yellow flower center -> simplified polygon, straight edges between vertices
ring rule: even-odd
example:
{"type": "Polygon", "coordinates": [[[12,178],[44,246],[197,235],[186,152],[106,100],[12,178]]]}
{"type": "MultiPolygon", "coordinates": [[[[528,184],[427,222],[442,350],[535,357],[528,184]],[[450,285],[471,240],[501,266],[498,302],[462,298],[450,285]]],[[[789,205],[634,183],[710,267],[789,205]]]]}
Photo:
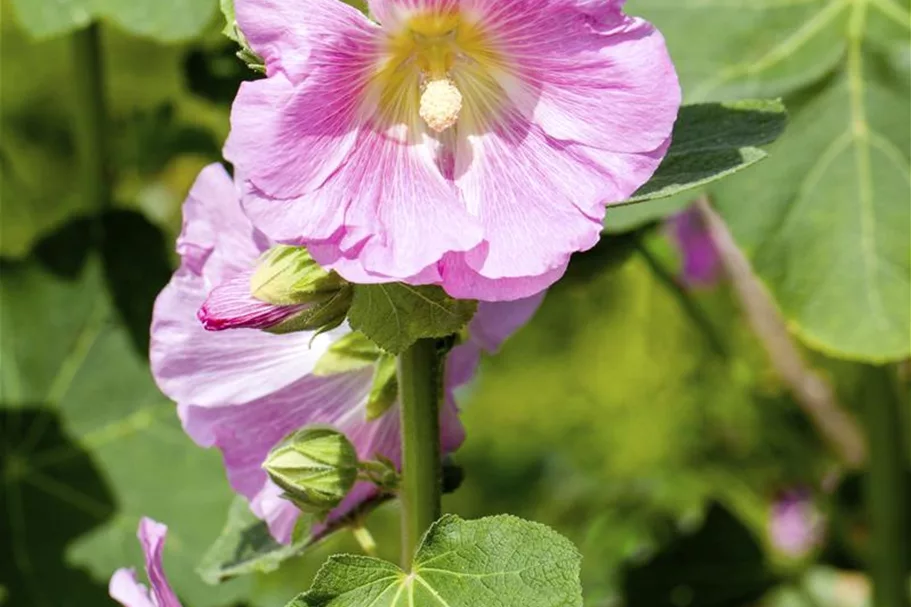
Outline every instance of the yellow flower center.
{"type": "Polygon", "coordinates": [[[500,91],[489,72],[500,65],[499,57],[475,17],[460,11],[431,11],[410,16],[399,31],[389,34],[385,42],[386,52],[372,83],[371,112],[384,128],[402,124],[408,127],[417,127],[421,120],[434,132],[439,133],[456,126],[460,121],[485,119],[496,106],[500,91]]]}

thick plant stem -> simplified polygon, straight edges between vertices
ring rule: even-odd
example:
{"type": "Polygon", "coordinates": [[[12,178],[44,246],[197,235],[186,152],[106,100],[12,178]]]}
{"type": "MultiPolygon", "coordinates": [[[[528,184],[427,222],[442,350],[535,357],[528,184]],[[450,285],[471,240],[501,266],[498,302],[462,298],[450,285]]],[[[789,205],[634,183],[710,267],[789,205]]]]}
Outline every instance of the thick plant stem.
{"type": "Polygon", "coordinates": [[[107,120],[100,32],[99,25],[95,23],[72,34],[74,129],[81,177],[82,193],[88,207],[101,210],[107,208],[111,201],[110,178],[108,172],[107,141],[107,120]]]}
{"type": "Polygon", "coordinates": [[[398,358],[398,376],[401,407],[402,461],[402,479],[401,486],[403,567],[409,571],[414,553],[425,531],[441,515],[441,480],[439,410],[440,384],[438,356],[435,341],[431,339],[422,339],[403,352],[398,358]]]}
{"type": "Polygon", "coordinates": [[[908,453],[906,444],[908,423],[907,412],[902,410],[906,402],[900,394],[897,380],[890,367],[869,367],[864,403],[866,413],[869,448],[869,472],[866,502],[871,527],[870,566],[873,582],[875,607],[909,607],[909,575],[911,571],[907,541],[909,531],[906,527],[909,506],[906,467],[908,453]]]}

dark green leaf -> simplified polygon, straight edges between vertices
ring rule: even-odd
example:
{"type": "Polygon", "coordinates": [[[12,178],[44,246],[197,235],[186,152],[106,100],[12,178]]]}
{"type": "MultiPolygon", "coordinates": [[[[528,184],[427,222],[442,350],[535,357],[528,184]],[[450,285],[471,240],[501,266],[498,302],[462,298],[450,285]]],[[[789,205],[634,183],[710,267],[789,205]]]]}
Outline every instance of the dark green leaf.
{"type": "Polygon", "coordinates": [[[244,498],[237,496],[231,506],[226,524],[214,544],[208,549],[197,570],[204,580],[210,584],[217,584],[233,577],[255,573],[267,573],[275,570],[287,559],[300,555],[310,542],[309,537],[296,538],[294,542],[288,545],[281,544],[274,540],[265,522],[255,517],[244,498]]]}
{"type": "Polygon", "coordinates": [[[389,494],[382,494],[364,503],[348,516],[328,524],[317,535],[311,535],[312,517],[305,515],[299,520],[291,545],[281,545],[273,539],[266,524],[251,513],[245,500],[238,497],[232,505],[228,515],[228,519],[221,533],[205,554],[197,570],[204,580],[211,584],[216,584],[238,576],[275,571],[285,561],[303,555],[333,533],[359,523],[367,514],[390,499],[389,494]]]}
{"type": "Polygon", "coordinates": [[[656,204],[608,207],[605,223],[607,232],[627,231],[683,207],[703,186],[739,171],[765,158],[767,154],[759,147],[770,143],[780,136],[786,124],[786,111],[779,100],[746,100],[728,103],[697,104],[682,107],[675,126],[671,146],[664,160],[653,177],[634,194],[624,205],[675,196],[674,200],[656,204]]]}
{"type": "MultiPolygon", "coordinates": [[[[214,590],[205,586],[191,570],[219,527],[209,512],[225,509],[232,498],[217,454],[196,447],[182,431],[173,403],[169,403],[152,382],[144,356],[136,353],[107,298],[98,257],[93,252],[75,278],[59,278],[36,260],[4,265],[0,299],[2,314],[2,382],[0,388],[5,430],[15,434],[4,456],[24,466],[2,492],[12,498],[7,507],[19,513],[12,538],[15,561],[1,569],[34,581],[28,563],[44,565],[61,559],[82,569],[99,584],[105,585],[115,568],[126,566],[142,567],[142,553],[135,534],[140,517],[147,515],[170,525],[163,563],[175,588],[192,606],[220,605],[237,597],[242,588],[234,584],[214,590]],[[46,531],[58,525],[52,521],[71,521],[57,534],[46,531]]],[[[58,578],[51,586],[44,581],[17,586],[11,604],[90,605],[99,601],[78,595],[81,585],[75,577],[72,586],[58,578]]]]}
{"type": "Polygon", "coordinates": [[[355,285],[354,296],[349,313],[349,322],[352,328],[363,333],[381,348],[393,354],[398,354],[421,338],[443,337],[460,331],[471,319],[476,309],[476,302],[468,300],[454,300],[438,287],[428,286],[413,286],[397,283],[370,285],[355,285]]]}
{"type": "Polygon", "coordinates": [[[768,569],[762,549],[746,526],[721,505],[714,504],[709,509],[702,527],[692,534],[681,536],[646,563],[629,568],[625,575],[624,592],[627,604],[654,607],[676,607],[682,604],[698,605],[702,607],[739,607],[752,604],[778,583],[776,576],[768,569]]]}

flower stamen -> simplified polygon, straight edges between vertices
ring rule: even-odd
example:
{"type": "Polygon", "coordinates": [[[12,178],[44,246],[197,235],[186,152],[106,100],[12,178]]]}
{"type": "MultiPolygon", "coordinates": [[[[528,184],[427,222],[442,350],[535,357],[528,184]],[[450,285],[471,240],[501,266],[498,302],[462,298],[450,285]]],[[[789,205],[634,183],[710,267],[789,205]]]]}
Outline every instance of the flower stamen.
{"type": "Polygon", "coordinates": [[[462,106],[462,94],[453,82],[447,78],[431,80],[424,85],[420,98],[419,113],[421,117],[434,132],[441,133],[457,123],[462,106]]]}

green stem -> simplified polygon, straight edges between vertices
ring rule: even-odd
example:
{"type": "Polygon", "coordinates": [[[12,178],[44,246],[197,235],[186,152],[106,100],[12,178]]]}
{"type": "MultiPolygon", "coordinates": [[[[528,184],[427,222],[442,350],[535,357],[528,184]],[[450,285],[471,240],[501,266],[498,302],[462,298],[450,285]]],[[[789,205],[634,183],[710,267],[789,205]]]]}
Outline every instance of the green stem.
{"type": "Polygon", "coordinates": [[[424,533],[432,523],[439,518],[441,511],[441,491],[440,434],[438,414],[440,396],[438,358],[435,341],[431,339],[422,339],[403,352],[398,358],[399,392],[401,401],[402,467],[402,479],[401,486],[403,567],[409,569],[415,551],[424,533]]]}
{"type": "Polygon", "coordinates": [[[100,29],[99,24],[95,23],[74,33],[72,37],[74,128],[82,179],[83,196],[88,207],[104,210],[111,202],[110,180],[108,173],[106,137],[107,120],[100,29]]]}
{"type": "Polygon", "coordinates": [[[907,449],[904,443],[907,420],[902,410],[903,404],[897,381],[890,367],[869,367],[864,403],[866,411],[870,460],[867,493],[867,505],[871,528],[870,565],[874,588],[874,606],[879,607],[909,607],[909,575],[911,569],[907,544],[908,532],[906,525],[909,504],[906,483],[906,468],[907,449]]]}

